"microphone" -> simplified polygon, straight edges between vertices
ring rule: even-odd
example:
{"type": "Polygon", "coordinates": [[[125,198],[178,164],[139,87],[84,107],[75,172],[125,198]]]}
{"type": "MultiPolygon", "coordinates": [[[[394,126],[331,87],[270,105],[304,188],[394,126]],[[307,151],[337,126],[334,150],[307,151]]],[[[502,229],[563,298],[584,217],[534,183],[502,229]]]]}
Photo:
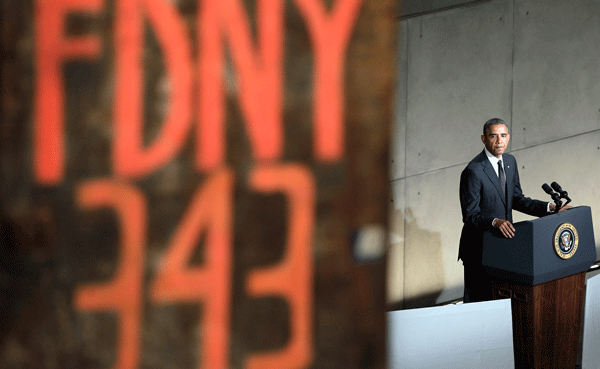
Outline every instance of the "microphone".
{"type": "Polygon", "coordinates": [[[551,185],[552,189],[559,193],[560,197],[567,200],[567,203],[565,203],[565,205],[571,202],[571,200],[568,196],[568,194],[566,190],[565,192],[557,182],[552,182],[551,185]]]}
{"type": "Polygon", "coordinates": [[[560,194],[560,197],[565,199],[569,200],[568,193],[562,189],[560,185],[556,182],[552,182],[551,185],[552,189],[553,189],[560,194]]]}
{"type": "Polygon", "coordinates": [[[546,183],[545,182],[542,186],[542,189],[555,200],[556,200],[555,197],[558,197],[560,200],[560,196],[554,192],[552,188],[546,183]]]}
{"type": "Polygon", "coordinates": [[[542,184],[542,188],[545,192],[551,196],[556,206],[555,207],[555,212],[559,212],[558,211],[562,206],[562,201],[559,199],[561,198],[559,194],[553,191],[547,183],[542,184]]]}

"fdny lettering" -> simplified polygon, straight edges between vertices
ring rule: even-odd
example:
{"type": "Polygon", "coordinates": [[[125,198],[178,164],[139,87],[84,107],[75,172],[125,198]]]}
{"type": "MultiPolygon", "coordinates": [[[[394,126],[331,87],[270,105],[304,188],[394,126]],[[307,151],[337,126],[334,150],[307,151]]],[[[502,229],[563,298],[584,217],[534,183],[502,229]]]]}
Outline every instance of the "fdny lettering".
{"type": "MultiPolygon", "coordinates": [[[[203,307],[200,368],[228,368],[232,277],[232,247],[235,174],[226,165],[225,98],[223,75],[226,44],[229,49],[239,87],[238,99],[253,158],[257,164],[248,175],[248,186],[253,191],[265,194],[282,193],[288,204],[288,231],[283,259],[276,265],[250,271],[244,287],[252,297],[279,296],[289,304],[290,337],[285,347],[277,351],[252,353],[246,360],[246,368],[304,368],[312,364],[313,277],[312,246],[316,193],[313,173],[304,165],[281,162],[285,139],[283,127],[284,39],[284,0],[256,0],[256,41],[253,37],[243,0],[198,0],[197,26],[198,55],[195,61],[184,21],[171,0],[114,0],[114,100],[112,148],[113,178],[88,180],[76,185],[75,200],[83,213],[107,207],[116,213],[121,236],[118,267],[113,279],[107,283],[81,285],[75,292],[73,307],[82,312],[114,311],[118,314],[117,354],[113,369],[135,369],[140,365],[143,306],[143,270],[147,228],[145,194],[129,181],[150,175],[174,159],[192,134],[195,142],[194,166],[208,178],[200,185],[175,229],[158,272],[150,287],[150,299],[153,304],[197,303],[203,307]],[[156,137],[146,145],[143,139],[143,34],[145,25],[151,27],[162,50],[166,76],[169,82],[169,107],[156,137]],[[206,261],[202,266],[189,267],[189,259],[201,235],[205,233],[206,261]],[[199,91],[195,102],[193,90],[199,91]]],[[[103,0],[35,0],[35,67],[36,71],[33,134],[33,177],[40,186],[60,186],[64,178],[68,153],[65,149],[65,90],[62,80],[62,66],[65,61],[76,59],[97,60],[107,46],[95,35],[68,37],[65,33],[66,17],[73,13],[84,13],[98,17],[106,4],[103,0]]],[[[344,157],[344,58],[362,0],[337,0],[328,11],[323,0],[293,0],[306,24],[314,54],[313,127],[314,157],[321,163],[335,163],[344,157]]]]}
{"type": "MultiPolygon", "coordinates": [[[[195,81],[198,85],[198,120],[196,126],[196,166],[201,171],[209,171],[225,165],[224,94],[222,78],[224,41],[228,42],[240,84],[239,99],[254,158],[261,162],[273,162],[281,159],[283,147],[282,109],[283,91],[283,0],[257,0],[258,43],[253,42],[249,23],[240,0],[198,0],[199,78],[193,81],[191,48],[183,21],[171,2],[164,0],[117,0],[115,6],[115,35],[114,39],[116,88],[114,101],[113,169],[117,177],[138,178],[152,173],[173,159],[192,130],[192,89],[195,81]],[[170,82],[170,107],[156,139],[144,148],[142,136],[142,76],[143,26],[145,18],[149,22],[163,51],[166,72],[170,82]]],[[[98,15],[102,8],[103,0],[71,0],[67,1],[35,0],[36,97],[34,123],[34,177],[38,183],[48,186],[61,184],[65,170],[64,87],[61,81],[61,66],[64,61],[75,59],[98,59],[102,48],[100,41],[95,35],[68,39],[64,34],[65,16],[76,11],[98,15]]],[[[344,57],[362,0],[337,0],[329,14],[320,0],[293,0],[307,23],[315,55],[314,98],[314,157],[321,162],[337,162],[344,154],[343,78],[344,57]]]]}

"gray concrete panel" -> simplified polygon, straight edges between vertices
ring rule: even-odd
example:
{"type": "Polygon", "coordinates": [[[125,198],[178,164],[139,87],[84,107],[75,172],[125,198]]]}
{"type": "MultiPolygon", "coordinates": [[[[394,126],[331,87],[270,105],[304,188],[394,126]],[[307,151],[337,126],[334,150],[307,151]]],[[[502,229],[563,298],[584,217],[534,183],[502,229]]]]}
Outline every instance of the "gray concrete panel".
{"type": "Polygon", "coordinates": [[[448,7],[471,3],[478,0],[402,0],[398,1],[399,7],[398,5],[399,16],[407,16],[425,12],[429,12],[439,10],[448,7]]]}
{"type": "Polygon", "coordinates": [[[572,0],[566,1],[544,0],[516,1],[515,18],[514,85],[513,116],[513,149],[519,149],[580,133],[591,131],[600,128],[600,23],[600,2],[591,0],[572,0]]]}
{"type": "Polygon", "coordinates": [[[406,0],[400,2],[399,9],[399,15],[404,16],[426,12],[432,10],[432,0],[406,0]]]}
{"type": "MultiPolygon", "coordinates": [[[[541,190],[541,184],[557,181],[573,200],[572,206],[587,205],[592,208],[597,253],[600,258],[600,130],[596,132],[582,135],[514,152],[519,165],[519,172],[524,193],[530,197],[546,201],[551,201],[550,197],[541,190]]],[[[530,219],[530,217],[515,212],[515,221],[530,219]]]]}
{"type": "Polygon", "coordinates": [[[397,38],[397,44],[396,80],[394,104],[393,110],[394,112],[394,121],[391,134],[392,140],[391,144],[390,171],[390,177],[393,180],[405,177],[405,147],[406,137],[405,133],[406,121],[406,85],[407,63],[407,37],[408,23],[405,21],[401,22],[396,22],[397,38]]]}
{"type": "Polygon", "coordinates": [[[407,140],[406,163],[407,176],[468,162],[472,157],[472,153],[480,148],[481,127],[486,120],[492,117],[502,118],[510,125],[510,100],[511,94],[513,6],[512,0],[499,0],[472,7],[455,9],[408,20],[407,118],[406,133],[407,140]]]}
{"type": "Polygon", "coordinates": [[[390,223],[388,228],[390,233],[389,238],[388,268],[387,299],[388,303],[397,307],[402,307],[396,305],[401,304],[404,294],[404,247],[405,243],[404,232],[404,227],[405,221],[404,214],[405,200],[404,202],[405,188],[405,180],[398,180],[391,183],[392,195],[389,210],[390,208],[389,221],[390,223]]]}
{"type": "Polygon", "coordinates": [[[459,197],[459,178],[463,167],[462,165],[407,178],[406,182],[405,231],[405,276],[404,295],[405,307],[413,307],[428,306],[462,297],[463,289],[463,273],[462,264],[457,261],[458,246],[462,224],[459,197]]]}

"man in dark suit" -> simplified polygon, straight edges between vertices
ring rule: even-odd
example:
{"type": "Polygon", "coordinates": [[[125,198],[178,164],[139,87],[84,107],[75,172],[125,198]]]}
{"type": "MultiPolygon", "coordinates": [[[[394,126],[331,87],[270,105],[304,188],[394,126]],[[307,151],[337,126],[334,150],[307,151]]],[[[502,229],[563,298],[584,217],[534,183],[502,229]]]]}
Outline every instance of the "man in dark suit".
{"type": "Polygon", "coordinates": [[[482,264],[483,231],[497,228],[506,238],[513,238],[515,230],[512,224],[512,209],[534,216],[543,216],[554,211],[555,204],[532,199],[523,195],[520,184],[516,160],[512,155],[504,153],[510,139],[507,126],[501,119],[494,118],[487,121],[484,125],[481,139],[485,147],[483,151],[472,160],[462,172],[460,182],[460,197],[463,225],[460,241],[458,258],[463,261],[464,269],[464,302],[488,301],[492,299],[491,281],[482,264]]]}

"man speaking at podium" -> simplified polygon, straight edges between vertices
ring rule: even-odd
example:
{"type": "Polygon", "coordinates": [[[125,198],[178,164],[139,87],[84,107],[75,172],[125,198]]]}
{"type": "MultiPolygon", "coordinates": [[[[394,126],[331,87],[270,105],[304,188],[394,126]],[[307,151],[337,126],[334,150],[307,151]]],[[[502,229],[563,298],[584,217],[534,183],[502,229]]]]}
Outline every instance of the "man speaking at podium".
{"type": "Polygon", "coordinates": [[[485,147],[483,151],[472,160],[462,172],[460,182],[460,197],[463,225],[460,241],[458,259],[463,261],[464,271],[464,303],[492,300],[491,280],[482,264],[483,236],[484,231],[496,228],[507,238],[513,238],[515,230],[512,224],[512,209],[534,216],[540,217],[555,211],[555,204],[532,199],[523,195],[520,184],[516,160],[512,155],[504,153],[510,140],[510,136],[506,123],[498,118],[492,118],[484,124],[481,139],[485,147]]]}

